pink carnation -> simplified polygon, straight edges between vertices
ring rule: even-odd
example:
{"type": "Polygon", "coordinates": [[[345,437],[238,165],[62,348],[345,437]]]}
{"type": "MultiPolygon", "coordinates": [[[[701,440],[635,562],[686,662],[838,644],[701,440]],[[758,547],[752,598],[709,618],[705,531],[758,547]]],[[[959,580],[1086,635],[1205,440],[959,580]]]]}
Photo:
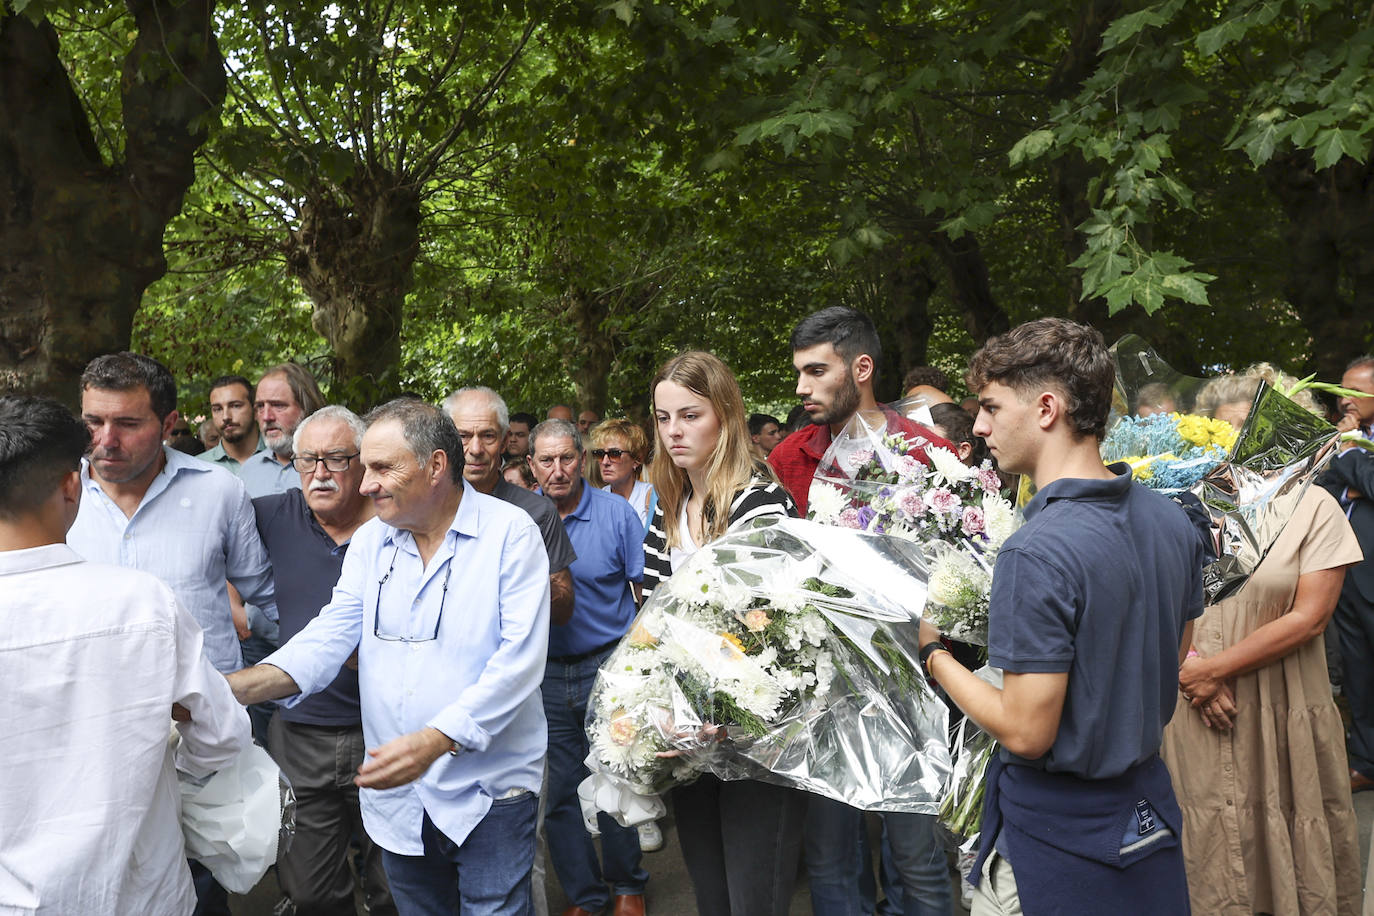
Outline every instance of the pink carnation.
{"type": "Polygon", "coordinates": [[[1000,489],[1001,483],[996,471],[989,467],[983,467],[978,470],[977,475],[978,482],[987,493],[997,493],[1000,489]]]}
{"type": "Polygon", "coordinates": [[[924,502],[921,491],[913,487],[902,491],[895,500],[900,511],[909,518],[914,519],[918,518],[924,512],[924,502]]]}
{"type": "Polygon", "coordinates": [[[851,453],[846,460],[850,470],[856,472],[863,470],[874,458],[874,453],[872,449],[865,448],[851,453]]]}
{"type": "Polygon", "coordinates": [[[984,511],[980,508],[975,506],[965,506],[962,515],[962,530],[966,535],[973,536],[984,533],[985,525],[984,511]]]}
{"type": "Polygon", "coordinates": [[[928,492],[926,496],[926,503],[936,512],[948,515],[956,515],[963,503],[959,496],[947,488],[941,487],[928,492]]]}
{"type": "Polygon", "coordinates": [[[858,510],[851,507],[844,510],[840,513],[839,520],[840,526],[855,529],[861,529],[863,526],[859,516],[858,510]]]}
{"type": "Polygon", "coordinates": [[[919,460],[909,455],[900,455],[895,462],[895,469],[900,478],[904,481],[915,481],[924,475],[925,467],[919,460]]]}

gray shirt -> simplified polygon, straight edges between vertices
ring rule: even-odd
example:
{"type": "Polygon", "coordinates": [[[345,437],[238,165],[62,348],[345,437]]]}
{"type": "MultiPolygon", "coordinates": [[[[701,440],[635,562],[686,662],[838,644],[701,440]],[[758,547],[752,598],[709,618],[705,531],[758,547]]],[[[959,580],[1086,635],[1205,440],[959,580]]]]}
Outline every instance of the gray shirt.
{"type": "Polygon", "coordinates": [[[567,534],[563,523],[552,501],[546,496],[514,485],[504,480],[499,480],[491,495],[524,510],[538,524],[548,555],[550,574],[566,569],[578,558],[567,534]]]}

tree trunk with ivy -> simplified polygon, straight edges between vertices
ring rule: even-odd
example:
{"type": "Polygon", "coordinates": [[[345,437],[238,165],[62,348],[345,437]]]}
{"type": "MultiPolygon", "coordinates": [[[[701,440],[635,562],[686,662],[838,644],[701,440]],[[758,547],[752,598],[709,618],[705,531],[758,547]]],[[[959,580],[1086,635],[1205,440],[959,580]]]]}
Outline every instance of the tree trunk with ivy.
{"type": "Polygon", "coordinates": [[[193,157],[226,90],[223,63],[213,32],[212,0],[128,0],[137,32],[123,65],[121,88],[124,147],[123,162],[107,162],[62,62],[59,36],[49,22],[0,12],[0,389],[46,394],[76,404],[80,372],[91,357],[128,347],[133,320],[145,288],[167,271],[162,246],[165,226],[178,213],[194,175],[193,157]]]}

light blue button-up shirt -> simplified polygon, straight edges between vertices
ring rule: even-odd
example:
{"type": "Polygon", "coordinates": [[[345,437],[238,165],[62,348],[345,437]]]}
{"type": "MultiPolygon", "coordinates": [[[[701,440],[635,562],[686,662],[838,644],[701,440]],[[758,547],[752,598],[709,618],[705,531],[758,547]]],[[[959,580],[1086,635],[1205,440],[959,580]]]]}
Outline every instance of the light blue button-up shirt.
{"type": "Polygon", "coordinates": [[[83,496],[76,521],[68,533],[67,543],[86,560],[142,570],[162,579],[201,626],[205,637],[205,652],[217,669],[226,673],[242,668],[242,658],[224,581],[232,582],[246,600],[258,605],[273,620],[277,619],[271,567],[257,532],[254,509],[242,484],[230,471],[164,446],[165,466],[153,480],[133,516],[128,518],[90,475],[89,464],[83,460],[81,472],[83,496]]]}
{"type": "Polygon", "coordinates": [[[282,493],[292,489],[301,489],[301,477],[290,462],[283,464],[276,460],[275,453],[268,449],[263,449],[256,452],[243,462],[237,473],[252,498],[282,493]]]}
{"type": "Polygon", "coordinates": [[[524,510],[478,492],[465,482],[459,508],[441,545],[425,567],[410,533],[373,518],[355,532],[329,605],[286,645],[263,661],[288,672],[302,692],[281,702],[288,707],[331,683],[356,646],[364,737],[370,750],[430,725],[464,747],[458,756],[442,755],[418,781],[388,790],[362,789],[359,796],[367,835],[384,848],[401,855],[422,856],[421,826],[425,813],[450,840],[460,845],[489,811],[492,800],[514,790],[539,791],[548,735],[539,689],[544,672],[549,626],[548,558],[539,529],[524,510]],[[427,641],[401,642],[377,637],[404,636],[427,641]]]}

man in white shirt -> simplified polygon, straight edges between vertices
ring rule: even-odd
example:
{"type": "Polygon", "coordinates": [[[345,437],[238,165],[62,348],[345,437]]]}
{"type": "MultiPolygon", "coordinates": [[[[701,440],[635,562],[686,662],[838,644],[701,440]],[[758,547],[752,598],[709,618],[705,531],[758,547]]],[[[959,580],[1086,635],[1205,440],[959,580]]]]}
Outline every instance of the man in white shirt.
{"type": "Polygon", "coordinates": [[[81,456],[90,438],[86,430],[57,402],[39,398],[0,397],[0,696],[5,696],[0,729],[10,743],[0,765],[0,913],[186,915],[196,904],[179,824],[175,767],[200,778],[232,760],[250,742],[248,722],[224,679],[204,656],[200,629],[165,584],[145,573],[85,561],[63,543],[82,499],[81,456]],[[179,745],[172,753],[168,741],[173,704],[181,705],[179,745]]]}

